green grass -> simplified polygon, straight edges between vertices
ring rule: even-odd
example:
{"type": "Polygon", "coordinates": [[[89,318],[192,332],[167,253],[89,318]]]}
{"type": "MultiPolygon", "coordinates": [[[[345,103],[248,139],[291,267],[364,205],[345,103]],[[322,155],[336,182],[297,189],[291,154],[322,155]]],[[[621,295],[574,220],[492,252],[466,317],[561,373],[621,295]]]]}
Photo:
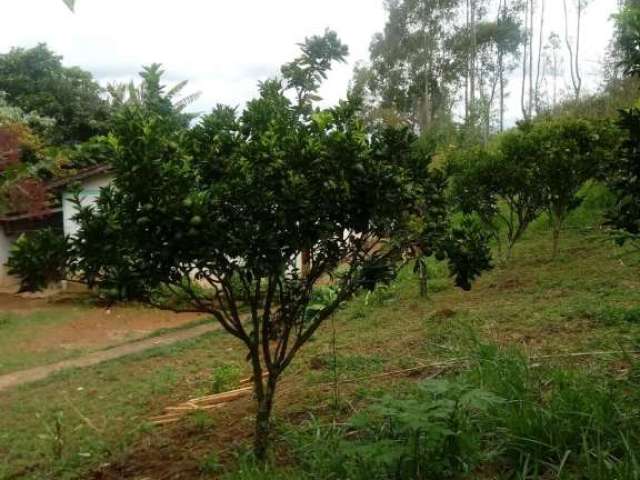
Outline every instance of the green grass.
{"type": "Polygon", "coordinates": [[[83,350],[64,349],[57,345],[51,345],[45,348],[37,350],[29,350],[24,348],[25,343],[36,335],[38,331],[44,328],[51,328],[77,317],[77,311],[70,309],[58,310],[52,311],[42,311],[26,314],[0,312],[0,375],[21,369],[62,360],[81,354],[83,350]]]}
{"type": "MultiPolygon", "coordinates": [[[[224,470],[227,478],[345,478],[331,474],[351,460],[328,455],[345,442],[388,442],[372,420],[372,428],[346,426],[360,412],[368,412],[386,398],[403,403],[415,398],[432,399],[434,393],[415,393],[421,377],[380,377],[380,373],[455,359],[467,359],[459,367],[439,374],[449,385],[437,398],[455,400],[465,388],[479,389],[503,400],[479,412],[459,412],[466,435],[477,440],[476,447],[464,447],[462,438],[443,437],[455,443],[463,463],[456,463],[434,442],[427,454],[439,460],[430,466],[472,478],[594,478],[639,478],[629,446],[637,447],[638,368],[623,355],[531,360],[527,358],[578,352],[640,349],[640,269],[639,258],[613,245],[597,228],[586,228],[598,215],[577,210],[575,223],[585,226],[564,231],[559,258],[550,261],[551,239],[544,226],[535,226],[515,248],[512,260],[481,277],[470,293],[454,289],[443,265],[432,261],[429,298],[419,298],[417,281],[408,268],[396,282],[371,294],[361,294],[335,315],[335,345],[330,321],[296,359],[283,378],[275,413],[278,427],[286,440],[275,445],[276,458],[266,474],[246,454],[249,440],[228,442],[225,429],[250,435],[252,423],[249,400],[235,410],[190,418],[175,429],[151,428],[146,420],[167,406],[229,386],[249,371],[243,346],[222,332],[82,370],[75,370],[0,395],[0,477],[77,479],[104,462],[134,464],[139,445],[156,454],[158,462],[173,452],[180,460],[179,469],[194,473],[192,478],[215,478],[224,470]],[[339,380],[338,404],[332,386],[336,373],[339,380]]],[[[143,467],[154,463],[140,460],[139,478],[155,476],[143,467]]],[[[426,368],[425,375],[439,372],[438,368],[426,368]]]]}
{"type": "Polygon", "coordinates": [[[120,360],[108,362],[97,367],[65,371],[44,381],[24,386],[0,395],[0,410],[4,413],[0,418],[0,479],[14,475],[28,479],[61,478],[82,478],[88,469],[108,459],[121,455],[132,442],[145,432],[152,432],[146,418],[159,413],[164,406],[184,399],[179,396],[186,390],[192,395],[210,393],[211,368],[232,356],[228,348],[234,349],[238,358],[242,352],[220,332],[168,347],[159,348],[120,360]],[[61,419],[61,455],[55,453],[56,437],[51,434],[57,418],[61,419]]]}

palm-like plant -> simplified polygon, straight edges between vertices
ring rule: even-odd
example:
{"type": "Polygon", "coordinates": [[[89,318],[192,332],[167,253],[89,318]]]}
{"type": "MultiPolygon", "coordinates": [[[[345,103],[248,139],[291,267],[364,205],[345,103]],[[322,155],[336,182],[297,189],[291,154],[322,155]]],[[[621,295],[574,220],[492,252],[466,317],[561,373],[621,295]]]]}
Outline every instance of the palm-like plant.
{"type": "Polygon", "coordinates": [[[166,86],[162,84],[162,77],[165,72],[160,64],[155,63],[149,66],[143,66],[143,70],[139,74],[142,80],[139,85],[132,81],[128,83],[111,83],[106,88],[111,105],[116,111],[129,106],[142,107],[167,117],[172,117],[182,123],[188,124],[196,115],[185,113],[185,109],[199,98],[201,93],[197,92],[181,97],[180,94],[187,84],[187,80],[182,81],[171,88],[165,93],[166,86]]]}

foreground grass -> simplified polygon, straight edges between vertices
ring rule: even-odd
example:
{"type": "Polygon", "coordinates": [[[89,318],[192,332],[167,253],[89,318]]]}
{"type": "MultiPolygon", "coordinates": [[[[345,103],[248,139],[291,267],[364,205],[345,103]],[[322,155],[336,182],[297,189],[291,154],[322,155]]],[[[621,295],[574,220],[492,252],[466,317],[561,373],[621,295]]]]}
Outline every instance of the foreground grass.
{"type": "MultiPolygon", "coordinates": [[[[378,377],[383,372],[473,357],[482,345],[494,345],[496,353],[517,348],[516,358],[538,357],[575,352],[640,349],[640,281],[638,259],[616,249],[596,230],[570,230],[564,237],[560,258],[549,261],[550,239],[542,229],[533,233],[515,249],[513,261],[484,276],[469,294],[452,288],[442,265],[433,264],[430,299],[417,297],[417,284],[408,270],[392,285],[354,300],[336,316],[334,326],[327,324],[284,377],[276,409],[279,428],[301,445],[309,422],[314,417],[316,434],[342,442],[348,431],[326,430],[334,421],[341,423],[370,408],[382,395],[410,399],[419,378],[378,377]]],[[[250,438],[252,405],[248,400],[216,414],[199,416],[171,428],[151,428],[145,419],[167,406],[221,387],[215,373],[221,369],[247,373],[242,346],[221,332],[192,341],[88,369],[67,372],[46,381],[0,395],[0,478],[87,478],[88,472],[107,462],[105,478],[171,477],[166,471],[186,472],[187,478],[216,478],[226,471],[229,478],[302,478],[321,466],[293,449],[285,442],[276,447],[275,470],[266,476],[242,462],[250,438]]],[[[543,361],[545,367],[532,370],[540,381],[531,381],[542,396],[531,405],[544,405],[543,385],[549,386],[559,371],[608,391],[612,378],[627,382],[633,370],[628,356],[617,355],[576,358],[557,357],[543,361]]],[[[518,461],[482,450],[473,455],[484,458],[468,478],[543,478],[544,468],[533,469],[536,458],[524,456],[518,461]]],[[[439,368],[425,368],[424,375],[450,376],[451,380],[474,388],[488,385],[495,396],[505,396],[486,380],[463,372],[474,367],[463,362],[460,370],[441,372],[439,368]]],[[[569,476],[580,462],[570,455],[560,474],[569,476]]],[[[486,435],[497,435],[506,427],[485,421],[486,435]]],[[[620,403],[622,413],[632,419],[637,413],[620,403]]],[[[325,444],[309,444],[312,451],[322,452],[325,444]]],[[[535,410],[543,418],[545,409],[535,410]]],[[[561,451],[557,467],[566,453],[561,451]]]]}

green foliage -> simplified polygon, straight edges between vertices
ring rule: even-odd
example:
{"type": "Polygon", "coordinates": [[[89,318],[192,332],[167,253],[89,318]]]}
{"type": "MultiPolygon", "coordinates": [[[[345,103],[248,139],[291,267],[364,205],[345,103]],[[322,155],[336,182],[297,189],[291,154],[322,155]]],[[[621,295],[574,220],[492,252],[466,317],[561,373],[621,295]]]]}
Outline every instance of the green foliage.
{"type": "Polygon", "coordinates": [[[323,36],[312,36],[299,45],[302,52],[301,56],[281,67],[281,73],[286,82],[287,87],[295,90],[297,95],[298,107],[304,112],[308,114],[312,113],[312,104],[321,99],[317,94],[321,84],[326,78],[334,62],[344,62],[348,54],[348,47],[342,43],[335,32],[327,29],[323,36]]]}
{"type": "Polygon", "coordinates": [[[596,322],[606,325],[614,325],[626,323],[640,324],[640,307],[627,308],[607,306],[601,306],[594,309],[591,309],[581,312],[585,317],[591,319],[596,322]]]}
{"type": "Polygon", "coordinates": [[[555,253],[560,232],[570,212],[580,204],[581,198],[579,194],[586,182],[600,176],[610,163],[618,141],[618,131],[608,122],[589,121],[570,117],[561,117],[522,124],[499,137],[489,147],[475,147],[454,153],[451,158],[450,168],[453,178],[452,196],[457,200],[462,211],[468,213],[475,213],[499,241],[503,231],[509,251],[522,236],[530,225],[543,211],[547,211],[552,221],[555,253]]]}
{"type": "Polygon", "coordinates": [[[91,74],[77,67],[63,67],[61,56],[55,55],[44,43],[30,49],[14,48],[4,54],[0,54],[0,91],[5,92],[7,101],[25,112],[35,112],[56,121],[51,138],[52,142],[74,143],[86,140],[97,134],[105,131],[109,116],[108,104],[101,98],[102,89],[93,78],[91,74]]]}
{"type": "Polygon", "coordinates": [[[638,108],[620,111],[620,127],[626,134],[616,159],[609,174],[610,187],[616,196],[616,205],[609,215],[609,226],[621,232],[615,236],[619,244],[623,244],[630,240],[637,243],[640,239],[640,112],[638,108]]]}
{"type": "Polygon", "coordinates": [[[426,381],[402,397],[383,397],[355,416],[345,428],[327,427],[312,423],[309,428],[290,434],[289,439],[301,463],[301,469],[311,479],[389,479],[476,478],[487,468],[503,472],[505,478],[637,479],[640,469],[636,452],[640,444],[640,422],[636,414],[638,397],[634,377],[621,381],[560,368],[542,367],[532,368],[521,352],[501,350],[494,346],[479,344],[472,353],[468,371],[448,380],[426,381]]]}
{"type": "Polygon", "coordinates": [[[163,118],[170,128],[183,129],[187,128],[196,115],[183,112],[185,108],[198,99],[201,93],[195,93],[179,98],[177,97],[188,83],[186,80],[179,83],[167,90],[166,86],[161,81],[165,73],[161,64],[155,63],[148,66],[143,66],[143,70],[139,74],[142,82],[137,86],[133,81],[127,84],[119,83],[109,84],[106,89],[109,95],[109,100],[115,116],[128,108],[135,107],[151,112],[163,118]]]}
{"type": "Polygon", "coordinates": [[[626,75],[632,76],[636,76],[640,75],[640,6],[631,4],[624,7],[619,14],[614,16],[616,23],[616,51],[620,58],[620,65],[626,75]]]}
{"type": "Polygon", "coordinates": [[[534,139],[526,133],[526,125],[505,133],[499,137],[494,144],[487,147],[476,147],[456,153],[451,158],[449,167],[452,174],[452,198],[457,200],[462,211],[469,214],[477,214],[485,226],[501,244],[503,234],[508,250],[508,256],[514,244],[519,241],[531,223],[541,214],[545,206],[545,195],[536,177],[538,159],[534,139]]]}
{"type": "Polygon", "coordinates": [[[223,466],[222,466],[218,457],[215,453],[213,453],[203,459],[200,463],[200,472],[205,475],[210,475],[219,474],[223,470],[223,466]]]}
{"type": "Polygon", "coordinates": [[[587,181],[596,177],[609,164],[613,153],[616,149],[619,132],[608,122],[587,121],[568,117],[535,123],[529,132],[537,148],[538,183],[545,196],[545,207],[551,220],[554,242],[554,256],[557,252],[560,233],[570,212],[579,206],[582,199],[578,194],[587,181]]]}
{"type": "Polygon", "coordinates": [[[20,283],[20,292],[32,292],[44,289],[51,283],[57,282],[65,278],[68,258],[68,239],[58,232],[51,229],[46,229],[21,235],[12,246],[9,259],[7,263],[9,274],[19,277],[20,283]]]}
{"type": "MultiPolygon", "coordinates": [[[[270,375],[264,390],[257,389],[259,406],[257,455],[263,459],[273,392],[279,376],[326,318],[361,288],[373,289],[377,283],[388,280],[401,265],[402,254],[411,250],[424,231],[413,228],[430,209],[424,198],[432,182],[442,182],[429,168],[428,159],[415,153],[416,137],[407,129],[377,128],[369,131],[359,119],[359,102],[350,99],[333,108],[311,112],[289,101],[287,87],[295,87],[306,105],[332,62],[347,53],[332,31],[321,37],[313,37],[302,44],[303,56],[284,68],[287,73],[303,71],[310,83],[266,81],[261,84],[259,97],[249,102],[241,114],[230,108],[218,107],[192,130],[176,129],[163,112],[164,100],[152,108],[130,104],[117,115],[112,134],[114,183],[102,191],[95,207],[77,204],[80,229],[73,243],[73,271],[93,287],[119,288],[122,294],[138,296],[154,304],[153,294],[160,285],[185,292],[191,310],[212,313],[227,331],[244,342],[249,351],[255,378],[261,378],[265,368],[270,375]],[[334,275],[335,294],[327,305],[309,318],[308,309],[316,283],[327,275],[334,275]],[[311,269],[306,275],[300,271],[296,260],[307,251],[311,253],[311,269]],[[240,299],[248,303],[249,323],[240,317],[240,299]],[[191,287],[196,283],[207,284],[209,291],[191,287]]],[[[149,98],[163,99],[156,71],[155,75],[149,98]]],[[[459,275],[476,275],[474,269],[464,268],[459,275]]]]}
{"type": "Polygon", "coordinates": [[[212,393],[219,393],[230,390],[236,387],[240,379],[241,372],[238,366],[233,364],[224,364],[214,369],[212,377],[212,383],[211,387],[212,393]]]}
{"type": "Polygon", "coordinates": [[[387,2],[388,19],[383,32],[375,35],[370,46],[371,58],[370,77],[366,85],[380,100],[381,109],[395,111],[404,120],[415,126],[420,126],[423,131],[441,122],[447,123],[450,116],[451,96],[460,71],[451,47],[450,36],[455,30],[453,22],[459,0],[447,0],[427,5],[415,0],[387,2]]]}
{"type": "Polygon", "coordinates": [[[405,399],[385,398],[351,420],[349,427],[358,432],[359,440],[343,446],[347,459],[346,463],[356,467],[354,472],[348,472],[347,478],[393,478],[448,478],[467,471],[472,466],[470,461],[476,454],[478,439],[473,435],[474,425],[496,399],[482,390],[443,380],[422,383],[413,395],[405,399]]]}

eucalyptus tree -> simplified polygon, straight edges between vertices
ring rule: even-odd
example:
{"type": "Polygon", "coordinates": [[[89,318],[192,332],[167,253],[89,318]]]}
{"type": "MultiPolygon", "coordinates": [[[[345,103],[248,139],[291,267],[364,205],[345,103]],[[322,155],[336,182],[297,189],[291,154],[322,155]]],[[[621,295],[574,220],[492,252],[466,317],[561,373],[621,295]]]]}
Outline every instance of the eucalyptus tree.
{"type": "Polygon", "coordinates": [[[369,83],[370,88],[380,99],[382,108],[393,108],[408,119],[411,124],[424,132],[439,121],[449,118],[453,102],[453,95],[458,81],[459,73],[456,69],[449,40],[452,33],[460,0],[388,0],[386,4],[388,19],[383,32],[375,35],[370,46],[371,70],[373,77],[369,83]]]}
{"type": "Polygon", "coordinates": [[[522,31],[522,25],[519,16],[521,9],[521,4],[517,1],[499,0],[497,21],[496,26],[495,42],[497,53],[497,65],[499,92],[499,130],[502,132],[504,128],[505,102],[507,94],[506,90],[507,80],[509,76],[517,66],[517,62],[519,55],[519,48],[523,40],[522,31]]]}
{"type": "Polygon", "coordinates": [[[570,29],[569,8],[568,10],[567,0],[563,0],[564,17],[565,27],[565,44],[569,55],[569,59],[571,78],[571,82],[576,100],[580,99],[583,81],[580,69],[580,55],[582,28],[582,24],[584,13],[591,0],[574,0],[575,12],[575,36],[571,37],[570,29]]]}

